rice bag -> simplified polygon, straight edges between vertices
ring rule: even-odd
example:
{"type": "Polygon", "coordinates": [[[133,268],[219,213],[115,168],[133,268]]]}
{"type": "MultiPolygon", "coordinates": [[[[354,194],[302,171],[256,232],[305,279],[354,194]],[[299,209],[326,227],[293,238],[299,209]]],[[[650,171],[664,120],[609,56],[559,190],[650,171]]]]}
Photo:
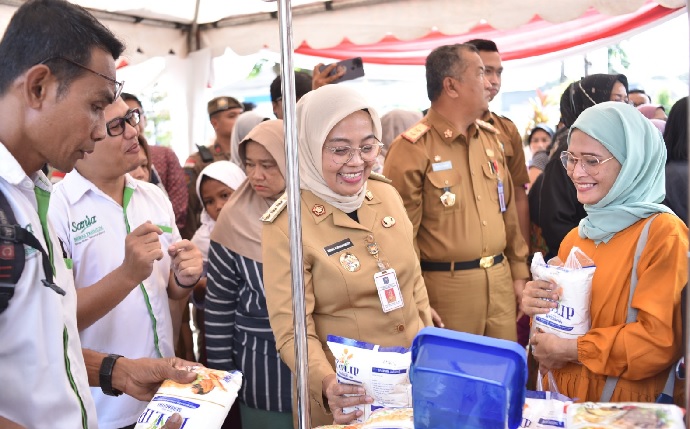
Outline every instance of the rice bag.
{"type": "Polygon", "coordinates": [[[362,426],[361,429],[414,429],[413,410],[412,408],[382,408],[373,411],[369,417],[362,426]]]}
{"type": "Polygon", "coordinates": [[[681,429],[685,427],[683,418],[684,414],[682,409],[674,405],[668,404],[623,402],[619,403],[596,403],[589,402],[572,404],[567,407],[567,416],[566,427],[572,429],[587,429],[591,428],[602,429],[628,428],[681,429]]]}
{"type": "Polygon", "coordinates": [[[563,395],[557,394],[554,395],[550,392],[527,390],[520,428],[543,429],[561,428],[565,427],[566,413],[566,407],[573,401],[563,395]]]}
{"type": "Polygon", "coordinates": [[[160,429],[171,415],[178,412],[183,418],[181,429],[217,429],[221,427],[230,409],[237,397],[242,381],[242,374],[238,371],[227,372],[198,366],[189,368],[189,370],[197,373],[197,377],[192,383],[182,384],[169,380],[164,381],[161,386],[137,421],[135,429],[160,429]]]}
{"type": "Polygon", "coordinates": [[[409,369],[411,362],[411,354],[409,348],[399,347],[381,347],[377,345],[332,335],[328,335],[327,343],[335,358],[336,378],[339,383],[360,385],[365,388],[366,394],[374,399],[373,404],[364,404],[353,407],[344,408],[343,412],[348,413],[358,410],[363,412],[362,416],[353,422],[362,423],[377,409],[386,407],[393,408],[412,407],[412,394],[409,376],[409,369]]]}
{"type": "Polygon", "coordinates": [[[574,339],[588,332],[591,326],[590,310],[592,278],[596,268],[592,260],[577,247],[573,247],[564,265],[556,258],[552,259],[547,265],[544,261],[543,256],[540,252],[535,253],[531,267],[532,276],[536,280],[543,280],[556,284],[559,297],[558,306],[546,314],[534,315],[533,322],[534,327],[544,332],[552,333],[563,338],[574,339]]]}

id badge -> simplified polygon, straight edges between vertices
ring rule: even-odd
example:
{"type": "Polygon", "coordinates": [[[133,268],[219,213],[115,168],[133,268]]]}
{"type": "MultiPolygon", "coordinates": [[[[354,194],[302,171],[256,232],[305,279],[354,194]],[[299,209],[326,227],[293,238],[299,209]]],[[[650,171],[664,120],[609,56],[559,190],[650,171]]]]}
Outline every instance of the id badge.
{"type": "Polygon", "coordinates": [[[506,210],[505,198],[503,182],[500,179],[498,182],[498,194],[500,209],[501,213],[505,212],[506,210]]]}
{"type": "Polygon", "coordinates": [[[382,307],[383,312],[386,313],[404,306],[402,295],[399,286],[396,274],[394,269],[388,269],[388,270],[377,272],[374,276],[375,283],[377,288],[382,307]]]}

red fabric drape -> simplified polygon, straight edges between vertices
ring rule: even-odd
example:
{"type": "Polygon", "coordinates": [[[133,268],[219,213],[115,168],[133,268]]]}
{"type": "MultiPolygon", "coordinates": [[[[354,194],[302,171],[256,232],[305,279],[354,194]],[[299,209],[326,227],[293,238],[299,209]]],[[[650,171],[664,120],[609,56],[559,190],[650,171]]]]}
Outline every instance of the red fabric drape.
{"type": "Polygon", "coordinates": [[[493,40],[497,45],[504,61],[542,55],[574,47],[586,43],[624,33],[649,24],[673,13],[677,10],[660,6],[653,2],[648,2],[635,13],[617,16],[606,16],[591,8],[578,19],[562,23],[554,24],[535,16],[530,22],[513,30],[497,30],[486,24],[478,25],[467,33],[455,35],[446,35],[436,31],[416,40],[404,41],[392,36],[386,36],[376,44],[358,45],[346,39],[336,46],[326,49],[313,49],[305,41],[296,49],[296,53],[307,55],[338,59],[361,57],[365,63],[400,65],[424,65],[427,54],[437,46],[458,43],[477,38],[493,40]]]}

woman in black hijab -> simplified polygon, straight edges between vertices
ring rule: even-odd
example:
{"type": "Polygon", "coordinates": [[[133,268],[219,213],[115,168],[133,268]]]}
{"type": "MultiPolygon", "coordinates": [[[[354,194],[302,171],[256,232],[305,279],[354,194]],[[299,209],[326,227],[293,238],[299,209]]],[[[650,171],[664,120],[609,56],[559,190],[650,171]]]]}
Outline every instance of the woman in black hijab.
{"type": "Polygon", "coordinates": [[[628,80],[623,74],[594,74],[572,83],[564,91],[560,101],[562,127],[556,132],[552,145],[551,157],[542,174],[535,182],[529,195],[531,221],[541,228],[541,234],[549,249],[547,257],[554,256],[566,234],[579,224],[580,220],[586,216],[583,206],[578,202],[575,188],[562,165],[560,159],[561,152],[567,149],[567,137],[570,128],[580,114],[586,109],[602,102],[609,101],[627,102],[628,80]]]}

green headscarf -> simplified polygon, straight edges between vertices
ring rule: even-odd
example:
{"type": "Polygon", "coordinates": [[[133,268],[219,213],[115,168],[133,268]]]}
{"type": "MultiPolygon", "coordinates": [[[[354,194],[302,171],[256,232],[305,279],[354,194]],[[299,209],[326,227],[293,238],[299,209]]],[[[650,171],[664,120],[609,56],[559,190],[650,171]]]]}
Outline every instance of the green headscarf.
{"type": "Polygon", "coordinates": [[[584,110],[570,129],[578,129],[600,142],[620,163],[622,167],[611,189],[598,203],[583,206],[588,215],[579,224],[579,237],[593,239],[597,245],[601,242],[607,243],[614,235],[640,220],[659,212],[674,213],[661,203],[665,196],[665,172],[666,150],[664,141],[658,129],[632,106],[618,102],[604,102],[584,110]]]}

